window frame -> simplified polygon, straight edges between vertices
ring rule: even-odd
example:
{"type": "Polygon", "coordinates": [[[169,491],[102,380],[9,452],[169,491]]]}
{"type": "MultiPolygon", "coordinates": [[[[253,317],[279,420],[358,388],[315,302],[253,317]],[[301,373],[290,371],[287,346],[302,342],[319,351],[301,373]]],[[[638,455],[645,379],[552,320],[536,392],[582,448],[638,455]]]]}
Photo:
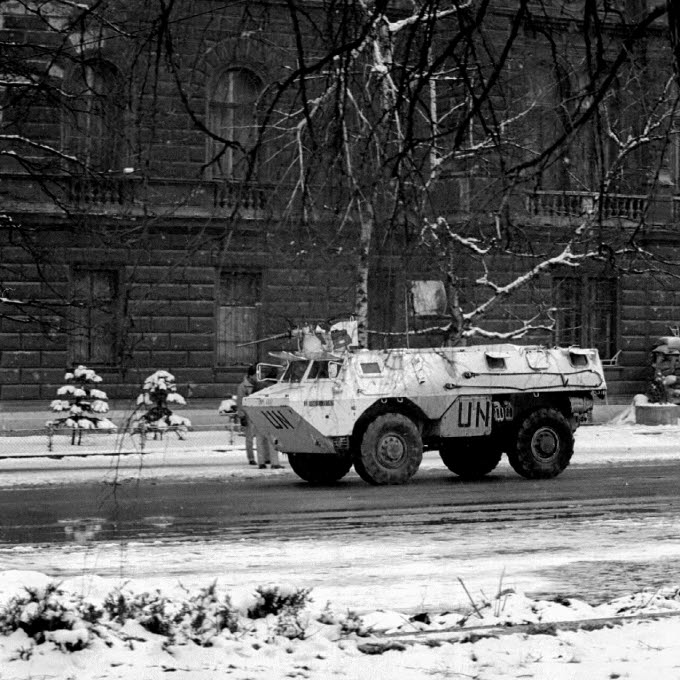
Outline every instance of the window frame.
{"type": "MultiPolygon", "coordinates": [[[[206,102],[206,119],[208,127],[212,132],[226,139],[241,143],[245,150],[241,151],[237,148],[229,146],[223,149],[223,144],[208,136],[206,138],[206,162],[211,179],[231,181],[244,181],[253,177],[257,171],[254,154],[252,168],[246,162],[250,154],[253,141],[259,128],[259,100],[264,88],[264,82],[259,73],[247,66],[234,65],[220,71],[213,76],[206,102]],[[242,83],[247,83],[250,88],[247,93],[253,97],[244,97],[240,102],[237,87],[236,74],[243,76],[242,83]],[[252,112],[245,114],[251,106],[252,112]],[[237,131],[242,130],[243,134],[237,131]]],[[[241,92],[247,92],[245,86],[241,92]]]]}
{"type": "Polygon", "coordinates": [[[222,266],[215,269],[215,350],[214,363],[216,368],[223,369],[248,366],[259,361],[261,352],[259,343],[252,345],[252,349],[244,348],[242,361],[238,361],[239,357],[234,357],[230,360],[228,349],[229,344],[227,340],[222,341],[222,327],[226,319],[224,309],[240,310],[249,310],[254,317],[254,322],[251,326],[253,337],[239,338],[234,340],[232,344],[237,344],[241,341],[250,341],[259,339],[261,334],[263,297],[265,288],[265,272],[263,268],[251,268],[222,266]],[[227,300],[223,297],[224,287],[223,280],[225,276],[237,276],[257,278],[256,291],[250,298],[244,299],[240,305],[238,299],[227,300]]]}
{"type": "Polygon", "coordinates": [[[121,104],[123,93],[123,86],[120,72],[113,62],[97,57],[91,57],[74,64],[68,71],[64,80],[64,89],[75,97],[71,106],[65,100],[61,109],[61,144],[65,153],[76,156],[87,168],[106,173],[121,172],[126,164],[125,139],[127,121],[124,108],[121,104]],[[79,111],[72,107],[83,106],[83,110],[79,111]]]}
{"type": "Polygon", "coordinates": [[[123,266],[78,265],[71,266],[69,282],[73,304],[73,327],[69,330],[67,346],[69,362],[73,365],[83,364],[91,366],[114,367],[120,365],[120,351],[123,341],[123,305],[125,285],[125,274],[123,266]],[[92,274],[112,273],[112,294],[109,300],[111,321],[101,325],[109,330],[111,337],[106,358],[101,358],[94,353],[92,348],[95,340],[93,330],[96,326],[92,319],[96,313],[110,314],[102,309],[97,309],[92,303],[94,299],[92,292],[93,283],[92,274]],[[78,302],[82,302],[77,293],[78,277],[82,274],[88,274],[88,295],[83,306],[78,306],[78,302]],[[87,329],[85,343],[88,349],[84,354],[80,352],[83,342],[77,342],[77,328],[87,329]]]}
{"type": "Polygon", "coordinates": [[[599,349],[600,359],[609,360],[614,356],[620,347],[621,301],[620,279],[613,275],[586,273],[575,275],[557,275],[552,277],[552,299],[556,311],[554,335],[555,344],[563,346],[593,347],[599,349]],[[610,327],[605,342],[595,342],[594,326],[591,322],[595,314],[606,315],[610,327]],[[569,281],[573,287],[570,293],[571,305],[564,304],[565,298],[561,298],[560,286],[569,281]],[[565,313],[573,317],[571,333],[568,328],[560,328],[560,322],[565,313]],[[595,305],[594,295],[605,290],[610,298],[601,305],[595,305]]]}

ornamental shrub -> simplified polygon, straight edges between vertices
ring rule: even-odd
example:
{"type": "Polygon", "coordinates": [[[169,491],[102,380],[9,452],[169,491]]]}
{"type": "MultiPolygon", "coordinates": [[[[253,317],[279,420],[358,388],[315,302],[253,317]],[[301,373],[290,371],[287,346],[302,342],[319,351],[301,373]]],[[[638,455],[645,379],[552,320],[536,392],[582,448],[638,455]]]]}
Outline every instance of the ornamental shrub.
{"type": "Polygon", "coordinates": [[[83,430],[115,430],[116,426],[105,414],[109,412],[108,398],[105,392],[96,387],[102,382],[102,378],[92,370],[80,364],[73,372],[67,372],[64,377],[67,384],[57,389],[57,398],[50,403],[50,410],[64,415],[46,422],[47,428],[57,428],[64,427],[73,429],[72,445],[76,443],[76,432],[78,432],[77,443],[80,444],[80,437],[83,430]]]}
{"type": "Polygon", "coordinates": [[[184,439],[184,434],[191,426],[191,421],[187,418],[174,414],[169,406],[186,406],[186,401],[177,391],[174,375],[164,370],[159,370],[147,377],[143,385],[141,394],[137,398],[138,407],[145,408],[146,412],[136,418],[134,427],[135,431],[143,431],[150,430],[156,433],[168,430],[175,431],[180,439],[184,439]]]}

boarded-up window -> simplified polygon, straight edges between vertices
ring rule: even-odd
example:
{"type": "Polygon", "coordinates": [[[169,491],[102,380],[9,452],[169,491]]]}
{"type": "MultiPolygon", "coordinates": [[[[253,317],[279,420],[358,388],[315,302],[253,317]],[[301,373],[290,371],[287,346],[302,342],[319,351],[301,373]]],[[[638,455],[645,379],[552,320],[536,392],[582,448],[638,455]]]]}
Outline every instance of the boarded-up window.
{"type": "Polygon", "coordinates": [[[259,321],[259,309],[261,300],[262,276],[260,272],[224,271],[220,273],[219,288],[217,336],[217,366],[248,365],[258,360],[258,344],[242,347],[238,346],[258,339],[259,321]]]}
{"type": "Polygon", "coordinates": [[[617,352],[618,287],[616,279],[606,277],[584,276],[579,277],[554,277],[553,282],[553,296],[556,309],[556,343],[563,346],[577,346],[598,348],[601,358],[609,359],[617,352]]]}
{"type": "Polygon", "coordinates": [[[369,347],[374,348],[387,348],[404,346],[404,335],[388,335],[404,330],[405,326],[404,311],[405,300],[403,282],[399,272],[385,269],[371,271],[368,284],[369,291],[369,329],[374,332],[369,335],[369,347]]]}
{"type": "Polygon", "coordinates": [[[72,364],[113,364],[115,361],[119,327],[118,306],[120,282],[120,271],[111,269],[76,269],[72,271],[73,294],[73,322],[69,337],[69,359],[72,364]]]}

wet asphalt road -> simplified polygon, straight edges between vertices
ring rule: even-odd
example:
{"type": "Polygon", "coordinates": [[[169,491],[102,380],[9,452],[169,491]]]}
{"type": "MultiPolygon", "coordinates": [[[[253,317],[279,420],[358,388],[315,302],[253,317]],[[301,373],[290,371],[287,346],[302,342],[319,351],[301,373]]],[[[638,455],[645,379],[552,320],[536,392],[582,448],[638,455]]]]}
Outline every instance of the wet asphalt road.
{"type": "Polygon", "coordinates": [[[671,462],[640,465],[571,467],[556,479],[536,481],[522,479],[506,466],[480,482],[465,482],[444,470],[423,470],[407,485],[395,487],[373,487],[364,483],[353,472],[334,486],[314,487],[300,481],[292,473],[280,476],[223,481],[190,480],[183,482],[138,479],[117,484],[77,484],[0,490],[0,545],[70,542],[79,536],[94,541],[270,536],[280,538],[349,533],[360,527],[364,531],[399,528],[414,531],[434,526],[491,522],[620,517],[634,514],[678,516],[680,509],[680,463],[671,462]]]}

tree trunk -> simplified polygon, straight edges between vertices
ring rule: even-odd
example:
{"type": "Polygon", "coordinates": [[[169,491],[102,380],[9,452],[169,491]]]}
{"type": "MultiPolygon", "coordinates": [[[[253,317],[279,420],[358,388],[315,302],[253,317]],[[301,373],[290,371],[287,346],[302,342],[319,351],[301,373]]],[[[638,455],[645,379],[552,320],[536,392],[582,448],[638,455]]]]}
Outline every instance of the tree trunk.
{"type": "Polygon", "coordinates": [[[667,6],[669,30],[672,50],[673,54],[673,62],[676,81],[680,87],[680,3],[676,0],[667,0],[667,6]]]}
{"type": "Polygon", "coordinates": [[[368,347],[368,284],[371,243],[374,230],[375,216],[373,208],[368,202],[364,202],[359,212],[361,223],[359,251],[357,259],[355,299],[355,313],[357,321],[358,342],[360,347],[368,347]]]}

